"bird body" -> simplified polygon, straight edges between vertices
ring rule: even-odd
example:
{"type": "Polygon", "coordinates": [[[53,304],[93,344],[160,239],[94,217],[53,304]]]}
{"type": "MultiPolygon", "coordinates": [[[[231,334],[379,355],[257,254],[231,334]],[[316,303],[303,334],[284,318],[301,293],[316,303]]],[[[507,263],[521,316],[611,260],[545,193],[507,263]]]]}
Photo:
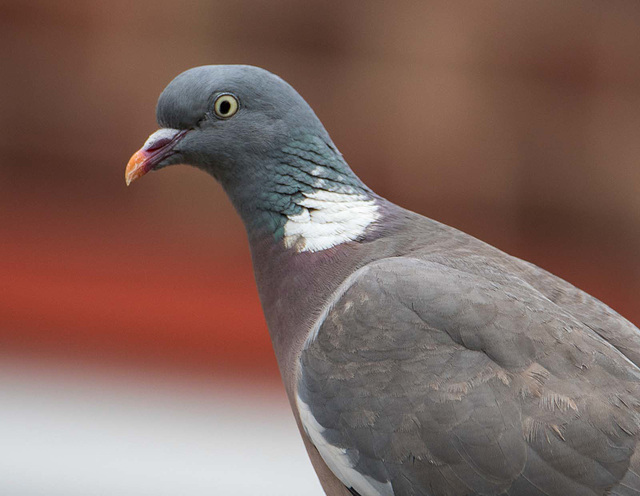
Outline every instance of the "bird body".
{"type": "Polygon", "coordinates": [[[376,195],[354,175],[307,103],[285,82],[264,70],[246,66],[207,66],[189,70],[175,79],[160,96],[157,112],[162,129],[153,135],[127,166],[127,182],[151,170],[182,162],[204,169],[221,183],[246,225],[260,297],[283,381],[310,458],[328,495],[393,496],[448,496],[493,495],[527,496],[640,495],[640,331],[603,303],[549,273],[459,231],[402,208],[376,195]]]}

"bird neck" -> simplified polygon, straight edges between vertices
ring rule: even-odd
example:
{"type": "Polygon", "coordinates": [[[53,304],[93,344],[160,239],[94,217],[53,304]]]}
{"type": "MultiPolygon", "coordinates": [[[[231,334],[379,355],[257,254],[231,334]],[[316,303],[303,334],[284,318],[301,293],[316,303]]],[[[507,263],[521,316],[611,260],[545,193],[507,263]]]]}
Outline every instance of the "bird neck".
{"type": "Polygon", "coordinates": [[[371,224],[379,218],[379,207],[374,194],[351,170],[330,140],[308,135],[301,135],[288,143],[271,156],[262,158],[263,162],[255,170],[251,188],[243,187],[241,196],[230,194],[245,223],[250,239],[255,232],[271,237],[273,241],[284,249],[296,252],[320,252],[344,243],[361,239],[371,224]]]}
{"type": "Polygon", "coordinates": [[[265,234],[258,229],[248,229],[254,272],[260,298],[275,352],[291,401],[295,401],[295,391],[291,388],[296,383],[293,376],[297,369],[290,365],[296,363],[297,357],[303,347],[307,335],[305,331],[311,329],[331,296],[346,277],[350,274],[374,260],[398,255],[399,245],[407,242],[406,238],[394,236],[408,222],[414,224],[417,216],[395,206],[382,198],[374,197],[379,209],[380,220],[367,227],[363,236],[356,242],[345,242],[324,250],[315,251],[305,250],[299,251],[294,247],[287,249],[282,239],[277,243],[272,233],[265,234]]]}

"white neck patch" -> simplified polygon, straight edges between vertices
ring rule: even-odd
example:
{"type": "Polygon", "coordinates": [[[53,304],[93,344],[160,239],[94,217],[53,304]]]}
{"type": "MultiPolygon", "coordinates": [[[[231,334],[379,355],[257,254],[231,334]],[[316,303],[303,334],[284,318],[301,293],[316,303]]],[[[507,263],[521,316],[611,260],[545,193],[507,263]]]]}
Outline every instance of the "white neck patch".
{"type": "Polygon", "coordinates": [[[294,248],[299,252],[309,251],[314,252],[321,251],[346,242],[355,240],[364,234],[367,227],[379,218],[378,207],[373,199],[358,193],[331,192],[323,190],[304,193],[304,199],[296,203],[304,209],[298,214],[289,216],[284,228],[284,243],[287,248],[294,248]]]}

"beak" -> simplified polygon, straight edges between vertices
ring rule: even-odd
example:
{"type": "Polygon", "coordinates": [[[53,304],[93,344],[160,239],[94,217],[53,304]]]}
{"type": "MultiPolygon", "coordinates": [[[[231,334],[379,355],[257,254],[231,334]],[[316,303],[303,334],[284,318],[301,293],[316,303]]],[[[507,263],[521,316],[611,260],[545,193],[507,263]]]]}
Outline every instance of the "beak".
{"type": "Polygon", "coordinates": [[[163,160],[174,153],[173,149],[186,134],[188,130],[180,130],[168,128],[164,128],[157,131],[150,136],[141,149],[136,152],[130,159],[125,170],[125,181],[128,187],[135,180],[153,169],[163,160]]]}

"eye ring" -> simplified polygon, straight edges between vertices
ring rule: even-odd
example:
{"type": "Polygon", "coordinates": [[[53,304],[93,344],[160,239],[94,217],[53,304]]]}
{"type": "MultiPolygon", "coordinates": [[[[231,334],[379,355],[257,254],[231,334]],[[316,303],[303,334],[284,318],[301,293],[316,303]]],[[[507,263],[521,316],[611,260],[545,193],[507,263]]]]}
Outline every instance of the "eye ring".
{"type": "Polygon", "coordinates": [[[217,117],[222,119],[226,119],[231,117],[237,113],[239,107],[239,103],[237,99],[234,95],[227,93],[217,96],[214,105],[214,111],[217,117]]]}

